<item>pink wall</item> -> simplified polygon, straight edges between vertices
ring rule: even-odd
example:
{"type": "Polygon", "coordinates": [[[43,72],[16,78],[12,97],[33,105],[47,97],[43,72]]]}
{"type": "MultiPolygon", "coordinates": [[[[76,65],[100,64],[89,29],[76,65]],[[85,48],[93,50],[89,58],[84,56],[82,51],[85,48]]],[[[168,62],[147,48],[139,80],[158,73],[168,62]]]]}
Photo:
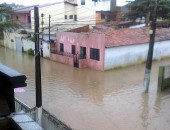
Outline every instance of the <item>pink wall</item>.
{"type": "Polygon", "coordinates": [[[54,61],[57,61],[62,63],[67,64],[73,67],[73,59],[74,58],[65,56],[53,54],[51,52],[50,57],[50,59],[54,61]]]}
{"type": "Polygon", "coordinates": [[[103,34],[85,33],[81,33],[63,32],[58,32],[56,35],[57,40],[56,40],[57,42],[55,46],[58,51],[60,50],[60,43],[63,43],[64,45],[64,52],[68,52],[71,53],[71,45],[75,45],[76,47],[76,53],[77,51],[79,55],[80,53],[80,47],[86,47],[86,60],[79,60],[79,65],[80,68],[84,67],[88,67],[97,70],[104,71],[104,65],[105,47],[105,36],[103,34]],[[90,48],[100,49],[100,59],[99,61],[91,59],[90,58],[90,48]]]}
{"type": "Polygon", "coordinates": [[[19,14],[13,15],[13,20],[17,20],[17,16],[18,16],[18,20],[24,24],[30,23],[28,22],[28,18],[29,14],[27,13],[22,13],[24,14],[19,14]]]}

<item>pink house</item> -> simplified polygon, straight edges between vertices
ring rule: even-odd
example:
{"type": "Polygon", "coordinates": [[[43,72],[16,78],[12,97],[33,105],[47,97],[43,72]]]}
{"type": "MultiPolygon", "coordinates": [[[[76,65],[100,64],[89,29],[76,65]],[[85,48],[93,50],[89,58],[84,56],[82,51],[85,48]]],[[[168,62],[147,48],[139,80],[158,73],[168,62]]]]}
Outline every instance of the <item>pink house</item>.
{"type": "Polygon", "coordinates": [[[51,53],[50,57],[52,60],[67,64],[74,67],[83,68],[87,67],[90,68],[102,71],[104,71],[104,66],[105,42],[105,38],[104,34],[98,34],[82,33],[62,32],[56,34],[57,40],[56,45],[55,43],[52,47],[51,45],[51,53]]]}
{"type": "Polygon", "coordinates": [[[31,10],[33,10],[34,6],[27,6],[29,7],[24,7],[16,9],[14,9],[15,14],[13,16],[13,20],[15,20],[16,22],[16,20],[21,22],[24,28],[27,29],[31,28],[31,10]]]}

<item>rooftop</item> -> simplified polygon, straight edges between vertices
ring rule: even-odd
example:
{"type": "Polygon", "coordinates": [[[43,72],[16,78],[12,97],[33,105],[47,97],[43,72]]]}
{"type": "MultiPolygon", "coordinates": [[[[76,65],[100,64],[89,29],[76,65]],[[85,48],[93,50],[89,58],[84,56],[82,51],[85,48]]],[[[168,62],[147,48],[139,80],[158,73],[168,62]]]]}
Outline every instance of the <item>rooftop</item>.
{"type": "Polygon", "coordinates": [[[33,7],[38,5],[34,5],[32,6],[28,6],[20,8],[15,9],[13,10],[17,13],[28,13],[35,8],[33,7]]]}
{"type": "MultiPolygon", "coordinates": [[[[149,33],[149,29],[148,27],[136,28],[127,28],[115,29],[108,27],[99,27],[89,31],[92,33],[106,34],[105,35],[106,40],[105,44],[105,48],[106,47],[110,48],[108,47],[118,46],[129,45],[136,44],[149,43],[149,38],[150,40],[149,33]]],[[[161,41],[170,40],[170,29],[164,28],[157,28],[156,30],[156,34],[155,41],[161,41]]]]}

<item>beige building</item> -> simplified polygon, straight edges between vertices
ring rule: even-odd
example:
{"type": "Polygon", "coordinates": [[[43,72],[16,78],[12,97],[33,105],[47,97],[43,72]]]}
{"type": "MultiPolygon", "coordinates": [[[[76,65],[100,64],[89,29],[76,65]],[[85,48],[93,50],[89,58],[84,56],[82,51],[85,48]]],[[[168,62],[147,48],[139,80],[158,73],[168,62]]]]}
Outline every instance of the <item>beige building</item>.
{"type": "MultiPolygon", "coordinates": [[[[57,2],[43,5],[39,6],[39,16],[40,30],[42,27],[42,20],[43,22],[43,28],[48,28],[49,26],[49,15],[51,16],[50,21],[51,27],[56,27],[51,30],[52,31],[56,32],[57,31],[63,31],[79,27],[86,25],[89,25],[94,26],[95,24],[95,11],[86,7],[78,6],[76,0],[62,0],[59,2],[57,2]],[[43,13],[43,18],[42,16],[43,13]]],[[[31,10],[31,28],[34,29],[34,10],[31,10]]]]}

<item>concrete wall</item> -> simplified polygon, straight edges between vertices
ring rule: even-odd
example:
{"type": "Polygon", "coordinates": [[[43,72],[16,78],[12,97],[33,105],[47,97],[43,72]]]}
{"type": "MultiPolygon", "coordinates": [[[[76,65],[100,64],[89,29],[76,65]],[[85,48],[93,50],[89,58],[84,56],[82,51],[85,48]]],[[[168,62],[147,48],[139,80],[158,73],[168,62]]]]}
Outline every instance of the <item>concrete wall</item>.
{"type": "Polygon", "coordinates": [[[42,45],[43,49],[43,57],[50,58],[50,44],[46,42],[43,42],[43,47],[42,45]]]}
{"type": "MultiPolygon", "coordinates": [[[[146,61],[148,51],[149,47],[149,45],[147,42],[146,44],[142,44],[134,45],[124,46],[108,48],[105,49],[105,62],[104,69],[106,70],[114,68],[119,67],[136,64],[142,63],[142,62],[146,61]]],[[[153,60],[158,60],[164,57],[170,57],[170,45],[169,43],[170,41],[161,41],[163,42],[159,42],[155,43],[153,56],[153,60]]]]}
{"type": "MultiPolygon", "coordinates": [[[[41,29],[41,25],[42,19],[41,14],[43,13],[44,15],[43,19],[44,23],[44,27],[48,27],[49,23],[49,15],[51,15],[51,20],[50,18],[51,22],[51,26],[53,26],[57,24],[69,24],[71,22],[75,23],[74,22],[74,15],[76,15],[77,14],[76,9],[77,8],[73,5],[60,1],[60,2],[53,4],[39,6],[39,14],[40,20],[39,18],[40,27],[41,29]],[[71,19],[70,20],[69,15],[73,15],[73,19],[71,19]],[[65,15],[67,15],[67,19],[65,19],[65,15]]],[[[34,29],[34,10],[31,10],[31,28],[34,29]]]]}
{"type": "Polygon", "coordinates": [[[23,39],[22,41],[23,45],[23,51],[28,51],[30,49],[34,50],[35,48],[35,43],[34,42],[27,39],[23,39]]]}
{"type": "Polygon", "coordinates": [[[16,50],[15,37],[15,33],[4,33],[4,46],[11,49],[16,50]]]}
{"type": "MultiPolygon", "coordinates": [[[[57,4],[52,4],[48,6],[39,6],[39,16],[40,20],[39,18],[40,28],[41,28],[42,17],[41,16],[42,13],[45,14],[43,18],[44,23],[44,27],[47,27],[49,23],[49,13],[51,16],[51,26],[58,23],[63,22],[64,22],[64,3],[61,3],[61,2],[57,4]]],[[[34,29],[34,10],[31,10],[31,28],[34,29]]]]}
{"type": "Polygon", "coordinates": [[[73,67],[74,65],[73,66],[74,61],[73,63],[73,58],[71,57],[61,55],[57,55],[52,53],[50,55],[50,59],[54,61],[56,61],[62,63],[67,64],[73,67]]]}
{"type": "Polygon", "coordinates": [[[77,24],[84,25],[89,25],[90,27],[91,28],[96,25],[96,11],[95,10],[85,6],[78,6],[77,9],[77,24]]]}
{"type": "MultiPolygon", "coordinates": [[[[57,43],[55,45],[55,50],[60,51],[60,43],[63,43],[64,45],[64,52],[67,53],[71,53],[71,45],[75,45],[76,47],[76,53],[80,54],[80,47],[86,47],[86,62],[83,60],[79,60],[79,62],[80,68],[87,67],[98,70],[103,71],[104,69],[104,63],[105,47],[105,43],[104,45],[105,40],[105,36],[102,34],[79,33],[61,32],[62,33],[57,33],[56,37],[57,39],[57,43]],[[93,48],[100,49],[100,59],[99,61],[91,59],[90,58],[90,48],[93,48]]],[[[56,61],[58,60],[57,58],[56,61]]]]}
{"type": "MultiPolygon", "coordinates": [[[[5,33],[4,42],[4,46],[11,49],[16,50],[17,50],[16,47],[16,37],[19,38],[20,42],[22,43],[21,45],[22,51],[26,52],[30,49],[35,50],[35,42],[32,41],[27,38],[27,35],[12,33],[5,33]]],[[[50,48],[49,43],[45,42],[41,42],[44,44],[42,45],[43,51],[43,57],[45,57],[49,58],[50,56],[50,48]]]]}

